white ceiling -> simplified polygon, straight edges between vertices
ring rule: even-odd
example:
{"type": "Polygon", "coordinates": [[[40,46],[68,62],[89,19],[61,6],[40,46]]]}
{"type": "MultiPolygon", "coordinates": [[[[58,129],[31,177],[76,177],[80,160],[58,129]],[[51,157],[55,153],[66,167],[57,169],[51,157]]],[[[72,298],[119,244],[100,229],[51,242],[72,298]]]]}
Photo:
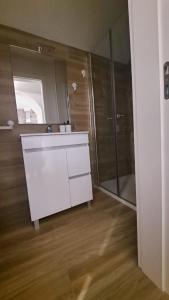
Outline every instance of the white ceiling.
{"type": "Polygon", "coordinates": [[[127,8],[127,0],[51,0],[0,0],[0,23],[6,25],[32,33],[50,39],[85,50],[91,51],[95,46],[105,35],[107,31],[118,18],[127,8]]]}

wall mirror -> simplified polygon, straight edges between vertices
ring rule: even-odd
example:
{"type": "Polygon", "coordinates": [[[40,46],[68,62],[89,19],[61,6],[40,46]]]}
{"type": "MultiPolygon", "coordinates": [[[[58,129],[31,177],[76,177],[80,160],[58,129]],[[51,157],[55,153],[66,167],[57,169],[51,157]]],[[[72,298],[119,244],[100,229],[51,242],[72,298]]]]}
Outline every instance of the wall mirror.
{"type": "Polygon", "coordinates": [[[42,54],[37,51],[34,51],[14,46],[10,46],[12,67],[17,111],[19,124],[60,124],[69,120],[68,101],[66,66],[66,61],[60,61],[46,55],[42,54]]]}

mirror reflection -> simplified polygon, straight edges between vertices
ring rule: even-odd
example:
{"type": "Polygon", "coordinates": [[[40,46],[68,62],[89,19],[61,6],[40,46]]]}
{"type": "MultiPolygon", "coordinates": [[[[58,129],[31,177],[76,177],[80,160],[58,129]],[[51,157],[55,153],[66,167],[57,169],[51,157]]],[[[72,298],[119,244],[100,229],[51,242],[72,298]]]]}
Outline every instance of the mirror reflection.
{"type": "Polygon", "coordinates": [[[11,56],[13,73],[13,77],[17,110],[19,124],[43,124],[52,123],[57,124],[69,121],[68,105],[66,69],[66,61],[58,61],[51,57],[43,55],[37,52],[17,47],[11,46],[11,56]]]}

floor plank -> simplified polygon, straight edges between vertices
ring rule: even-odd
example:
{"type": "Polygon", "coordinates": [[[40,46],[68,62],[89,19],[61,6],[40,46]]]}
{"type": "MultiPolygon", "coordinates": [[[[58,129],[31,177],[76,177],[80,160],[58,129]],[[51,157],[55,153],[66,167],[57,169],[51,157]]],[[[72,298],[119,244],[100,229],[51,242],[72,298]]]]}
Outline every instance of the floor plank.
{"type": "Polygon", "coordinates": [[[19,227],[19,220],[16,220],[17,226],[10,230],[0,230],[1,253],[0,258],[0,299],[7,300],[25,300],[29,299],[38,300],[48,299],[49,300],[107,300],[111,299],[122,300],[128,300],[132,299],[143,300],[169,300],[169,296],[162,293],[141,271],[137,266],[136,213],[99,191],[95,191],[94,199],[92,209],[87,209],[86,204],[55,215],[45,219],[40,222],[40,233],[35,232],[31,224],[26,221],[24,226],[21,219],[22,226],[19,227]]]}

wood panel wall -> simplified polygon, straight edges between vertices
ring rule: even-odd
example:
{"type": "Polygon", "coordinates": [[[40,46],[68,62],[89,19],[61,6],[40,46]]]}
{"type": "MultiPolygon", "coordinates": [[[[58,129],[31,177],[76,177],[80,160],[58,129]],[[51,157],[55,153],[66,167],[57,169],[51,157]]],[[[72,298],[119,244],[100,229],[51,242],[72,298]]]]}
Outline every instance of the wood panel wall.
{"type": "MultiPolygon", "coordinates": [[[[43,47],[44,52],[57,58],[66,60],[67,68],[67,78],[69,98],[70,108],[70,117],[74,132],[75,131],[87,130],[90,134],[90,146],[92,158],[92,170],[93,178],[95,178],[95,168],[94,147],[92,143],[92,133],[90,109],[91,107],[91,84],[90,79],[89,56],[87,52],[76,49],[23,32],[7,27],[0,25],[0,124],[4,124],[7,120],[11,119],[16,122],[15,128],[11,131],[0,131],[0,224],[3,228],[4,232],[15,229],[14,227],[22,228],[26,222],[30,222],[25,176],[22,153],[20,138],[20,133],[45,132],[47,125],[17,125],[17,115],[14,90],[12,76],[12,71],[9,45],[18,45],[18,46],[36,50],[39,46],[43,47]],[[77,82],[78,90],[73,92],[72,83],[77,82]],[[85,69],[86,75],[84,79],[81,73],[85,69]],[[11,218],[10,227],[7,220],[11,218]]],[[[58,132],[58,126],[54,125],[53,130],[58,132]]]]}

